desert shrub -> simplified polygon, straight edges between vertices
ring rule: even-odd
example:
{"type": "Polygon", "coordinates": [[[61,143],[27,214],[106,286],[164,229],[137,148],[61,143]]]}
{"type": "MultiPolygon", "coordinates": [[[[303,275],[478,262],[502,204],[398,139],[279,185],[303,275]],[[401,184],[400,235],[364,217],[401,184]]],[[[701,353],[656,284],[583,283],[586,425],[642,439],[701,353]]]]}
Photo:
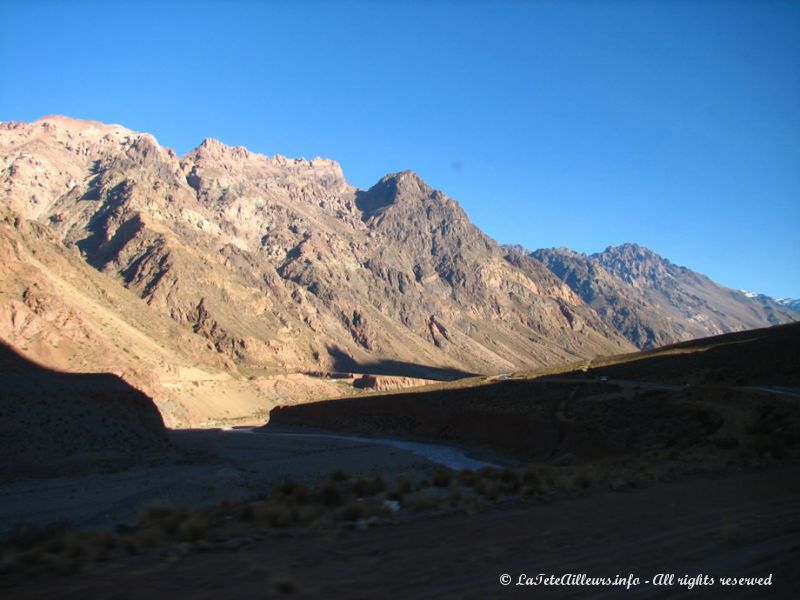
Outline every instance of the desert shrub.
{"type": "Polygon", "coordinates": [[[532,487],[541,488],[542,482],[542,477],[540,468],[536,465],[527,465],[522,472],[521,477],[523,485],[532,487]]]}
{"type": "Polygon", "coordinates": [[[65,535],[56,535],[47,539],[42,545],[43,549],[47,552],[53,554],[58,554],[62,553],[65,549],[65,535]]]}
{"type": "Polygon", "coordinates": [[[157,528],[165,534],[169,536],[175,535],[183,522],[187,517],[189,513],[188,508],[182,505],[160,504],[153,504],[145,507],[139,522],[141,526],[157,528]]]}
{"type": "Polygon", "coordinates": [[[300,524],[306,525],[317,521],[321,515],[321,511],[318,506],[310,505],[302,505],[292,509],[292,520],[300,524]]]}
{"type": "Polygon", "coordinates": [[[196,541],[205,538],[208,532],[210,524],[207,516],[201,513],[197,512],[192,514],[185,520],[181,524],[178,531],[178,536],[181,540],[188,541],[196,541]]]}
{"type": "Polygon", "coordinates": [[[123,542],[122,547],[129,555],[133,556],[141,554],[143,550],[143,548],[138,538],[134,536],[128,536],[123,542]]]}
{"type": "Polygon", "coordinates": [[[351,501],[342,508],[339,514],[346,521],[357,521],[365,516],[363,508],[361,504],[355,501],[351,501]]]}
{"type": "Polygon", "coordinates": [[[580,489],[586,489],[590,487],[592,483],[592,480],[589,475],[585,472],[580,472],[575,476],[574,481],[575,485],[580,489]]]}
{"type": "Polygon", "coordinates": [[[553,485],[556,491],[562,492],[566,492],[573,491],[576,487],[575,478],[576,477],[572,474],[563,473],[556,476],[554,480],[553,485]]]}
{"type": "Polygon", "coordinates": [[[500,488],[497,482],[489,478],[483,478],[478,480],[477,480],[473,488],[477,494],[489,500],[494,501],[499,497],[500,492],[500,488]]]}
{"type": "Polygon", "coordinates": [[[417,485],[412,477],[406,473],[402,473],[396,476],[394,486],[386,496],[390,499],[400,501],[405,495],[410,493],[417,489],[417,485]]]}
{"type": "Polygon", "coordinates": [[[431,478],[431,482],[434,486],[438,487],[445,488],[449,486],[452,479],[453,472],[449,469],[443,468],[437,468],[433,473],[431,478]]]}
{"type": "Polygon", "coordinates": [[[440,496],[428,492],[423,491],[405,496],[403,500],[403,505],[410,509],[418,512],[435,510],[440,508],[442,500],[440,496]]]}
{"type": "Polygon", "coordinates": [[[472,470],[463,470],[458,473],[458,479],[461,483],[463,485],[467,487],[472,487],[478,479],[478,475],[472,470]]]}
{"type": "Polygon", "coordinates": [[[383,517],[391,514],[390,509],[380,500],[376,499],[374,500],[364,501],[360,502],[361,510],[364,518],[373,517],[383,517]]]}
{"type": "Polygon", "coordinates": [[[299,484],[293,480],[287,478],[282,481],[276,486],[275,491],[278,495],[287,497],[292,495],[292,494],[299,486],[299,484]]]}
{"type": "Polygon", "coordinates": [[[237,515],[239,520],[246,523],[252,522],[256,520],[256,508],[254,503],[246,503],[242,505],[237,515]]]}
{"type": "Polygon", "coordinates": [[[274,583],[276,591],[282,594],[292,594],[297,593],[299,589],[297,585],[294,581],[287,577],[280,577],[275,579],[274,583]]]}
{"type": "Polygon", "coordinates": [[[357,479],[352,482],[352,491],[359,497],[369,497],[381,493],[386,488],[385,481],[378,475],[373,475],[371,476],[364,476],[357,479]]]}
{"type": "Polygon", "coordinates": [[[344,495],[341,488],[337,483],[329,482],[320,489],[318,496],[321,503],[330,508],[334,508],[340,506],[344,500],[344,495]]]}
{"type": "Polygon", "coordinates": [[[348,479],[349,475],[341,469],[337,469],[329,475],[330,480],[337,482],[342,482],[348,479]]]}
{"type": "Polygon", "coordinates": [[[44,551],[41,548],[33,547],[20,552],[17,558],[17,562],[28,567],[32,567],[41,565],[44,559],[45,555],[44,551]]]}
{"type": "Polygon", "coordinates": [[[523,484],[521,490],[521,494],[526,497],[532,497],[537,496],[543,492],[543,489],[540,482],[535,484],[523,484]]]}
{"type": "Polygon", "coordinates": [[[784,458],[786,454],[786,450],[781,443],[772,436],[759,434],[753,437],[751,444],[751,448],[759,455],[772,457],[778,459],[784,458]]]}
{"type": "Polygon", "coordinates": [[[310,490],[306,487],[302,485],[297,485],[291,494],[290,498],[292,503],[301,505],[308,504],[312,499],[312,494],[310,490]]]}
{"type": "Polygon", "coordinates": [[[466,499],[464,494],[461,488],[457,486],[451,486],[448,501],[451,507],[456,507],[460,506],[464,503],[466,499]]]}
{"type": "Polygon", "coordinates": [[[103,532],[91,537],[89,545],[91,558],[95,561],[100,562],[106,562],[110,557],[112,552],[117,544],[117,538],[112,534],[107,532],[103,532]]]}
{"type": "Polygon", "coordinates": [[[499,481],[501,492],[508,494],[514,494],[519,492],[522,486],[522,482],[520,476],[514,469],[506,468],[499,472],[499,481]]]}
{"type": "Polygon", "coordinates": [[[292,520],[292,511],[286,504],[272,501],[266,501],[259,504],[257,511],[257,520],[261,523],[273,527],[285,527],[291,524],[292,520]]]}
{"type": "Polygon", "coordinates": [[[501,470],[491,466],[486,466],[477,471],[477,475],[479,479],[486,480],[490,480],[496,479],[500,477],[501,470]]]}
{"type": "Polygon", "coordinates": [[[83,536],[77,533],[69,534],[65,539],[65,546],[62,554],[68,558],[74,560],[82,560],[88,557],[87,545],[83,536]]]}
{"type": "Polygon", "coordinates": [[[48,566],[54,571],[60,575],[64,576],[73,575],[81,570],[82,562],[62,556],[48,556],[48,566]]]}
{"type": "Polygon", "coordinates": [[[722,538],[725,543],[729,545],[740,545],[744,539],[744,532],[740,526],[731,522],[724,522],[722,529],[722,538]]]}
{"type": "MultiPolygon", "coordinates": [[[[140,549],[153,548],[164,544],[167,538],[164,531],[156,526],[148,526],[138,531],[136,536],[140,549]]],[[[179,533],[183,534],[183,525],[181,525],[181,529],[179,533]]]]}

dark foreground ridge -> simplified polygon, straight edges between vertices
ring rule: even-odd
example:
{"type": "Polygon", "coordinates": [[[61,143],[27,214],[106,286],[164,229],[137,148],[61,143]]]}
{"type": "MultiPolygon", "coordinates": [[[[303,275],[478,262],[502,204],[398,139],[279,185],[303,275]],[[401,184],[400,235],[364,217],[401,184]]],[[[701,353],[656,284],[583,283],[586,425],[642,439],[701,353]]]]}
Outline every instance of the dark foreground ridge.
{"type": "Polygon", "coordinates": [[[28,360],[0,342],[0,372],[2,379],[0,390],[0,477],[41,476],[102,470],[143,463],[166,449],[167,441],[161,415],[151,399],[115,375],[104,373],[63,373],[44,368],[28,360]]]}
{"type": "Polygon", "coordinates": [[[586,361],[573,370],[566,368],[556,375],[523,374],[478,378],[441,386],[436,389],[377,396],[324,401],[273,409],[268,427],[302,427],[390,436],[407,436],[495,448],[524,458],[551,461],[566,454],[580,461],[704,444],[710,439],[720,444],[766,445],[781,453],[800,445],[800,426],[797,407],[786,403],[790,396],[762,391],[773,385],[790,390],[800,387],[796,348],[800,347],[800,323],[697,340],[650,351],[586,361]]]}

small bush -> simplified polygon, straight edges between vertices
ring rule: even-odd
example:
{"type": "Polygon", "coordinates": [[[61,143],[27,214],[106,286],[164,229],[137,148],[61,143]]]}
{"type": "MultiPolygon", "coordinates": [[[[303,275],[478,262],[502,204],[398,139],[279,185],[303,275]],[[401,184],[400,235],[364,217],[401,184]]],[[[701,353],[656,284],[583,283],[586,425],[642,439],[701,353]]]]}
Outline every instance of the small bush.
{"type": "Polygon", "coordinates": [[[86,558],[88,553],[84,538],[78,534],[69,535],[65,540],[65,547],[63,553],[67,558],[75,560],[82,560],[86,558]]]}
{"type": "Polygon", "coordinates": [[[407,494],[415,490],[416,486],[414,480],[411,476],[406,473],[401,473],[396,477],[395,482],[395,488],[402,494],[407,494]]]}
{"type": "Polygon", "coordinates": [[[490,466],[486,466],[477,471],[477,475],[479,479],[486,480],[492,480],[497,479],[501,476],[501,471],[494,467],[490,466]]]}
{"type": "Polygon", "coordinates": [[[465,499],[464,493],[463,493],[461,488],[455,486],[450,488],[450,492],[448,500],[451,507],[459,507],[464,503],[465,499]]]}
{"type": "Polygon", "coordinates": [[[503,493],[510,494],[515,494],[519,492],[522,486],[522,482],[520,476],[514,469],[506,468],[500,472],[499,477],[500,487],[503,493]]]}
{"type": "Polygon", "coordinates": [[[418,512],[435,510],[440,508],[442,499],[436,495],[422,491],[405,497],[403,501],[404,506],[410,509],[418,512]]]}
{"type": "Polygon", "coordinates": [[[140,525],[147,527],[153,527],[158,529],[168,536],[175,535],[178,531],[189,512],[187,507],[180,505],[156,504],[145,507],[140,520],[140,525]]]}
{"type": "Polygon", "coordinates": [[[723,526],[722,531],[722,538],[725,543],[729,545],[740,545],[743,541],[744,537],[744,533],[742,529],[739,525],[730,522],[726,522],[723,526]]]}
{"type": "Polygon", "coordinates": [[[140,548],[153,548],[161,545],[166,541],[166,537],[164,531],[154,526],[150,526],[144,528],[137,533],[138,544],[140,548]]]}
{"type": "Polygon", "coordinates": [[[458,479],[461,483],[463,485],[467,487],[471,487],[475,484],[478,479],[477,474],[472,470],[461,470],[458,475],[458,479]]]}
{"type": "Polygon", "coordinates": [[[292,495],[292,494],[299,486],[299,484],[293,480],[289,479],[284,479],[275,489],[275,491],[278,495],[287,497],[292,495]]]}
{"type": "Polygon", "coordinates": [[[444,488],[449,487],[450,483],[452,479],[452,471],[448,469],[444,468],[438,468],[433,472],[431,480],[432,484],[437,487],[444,488]]]}
{"type": "Polygon", "coordinates": [[[408,474],[403,473],[396,477],[394,487],[387,493],[387,497],[392,500],[398,501],[402,501],[404,496],[415,491],[419,486],[416,481],[411,478],[408,474]]]}
{"type": "Polygon", "coordinates": [[[592,483],[591,479],[586,473],[582,472],[577,474],[574,481],[576,486],[580,489],[586,489],[590,487],[592,483]]]}
{"type": "Polygon", "coordinates": [[[349,476],[346,472],[341,469],[337,469],[331,473],[329,477],[331,481],[338,482],[342,482],[348,480],[349,476]]]}
{"type": "Polygon", "coordinates": [[[277,502],[262,502],[257,511],[257,518],[260,523],[273,527],[285,527],[291,524],[292,520],[292,511],[285,504],[277,502]]]}
{"type": "Polygon", "coordinates": [[[477,494],[491,501],[495,500],[499,497],[500,491],[499,485],[491,479],[480,479],[475,483],[474,489],[477,494]]]}
{"type": "Polygon", "coordinates": [[[310,490],[306,487],[299,484],[292,493],[290,497],[292,503],[302,505],[310,503],[312,499],[312,494],[310,490]]]}
{"type": "Polygon", "coordinates": [[[305,525],[307,525],[316,521],[321,517],[321,511],[317,506],[309,505],[303,505],[295,508],[292,512],[292,519],[296,522],[305,525]]]}
{"type": "Polygon", "coordinates": [[[383,478],[377,475],[365,476],[354,480],[352,486],[353,493],[362,498],[373,496],[382,492],[386,486],[383,478]]]}
{"type": "Polygon", "coordinates": [[[528,465],[523,471],[521,476],[523,485],[534,488],[540,489],[542,485],[542,479],[540,469],[534,465],[528,465]]]}
{"type": "Polygon", "coordinates": [[[342,508],[340,515],[344,520],[352,522],[360,519],[365,516],[363,508],[358,502],[350,502],[342,508]]]}
{"type": "Polygon", "coordinates": [[[124,540],[123,545],[124,550],[131,556],[140,555],[143,549],[138,539],[130,535],[128,538],[124,540]]]}
{"type": "Polygon", "coordinates": [[[322,487],[319,493],[319,499],[322,504],[330,508],[334,508],[340,506],[344,500],[344,495],[339,485],[331,482],[322,487]]]}
{"type": "Polygon", "coordinates": [[[200,513],[194,513],[181,523],[178,532],[178,537],[184,541],[196,541],[205,538],[209,529],[209,521],[207,517],[200,513]]]}
{"type": "Polygon", "coordinates": [[[276,579],[274,583],[276,591],[282,594],[291,594],[296,593],[299,589],[296,583],[287,577],[281,577],[276,579]]]}

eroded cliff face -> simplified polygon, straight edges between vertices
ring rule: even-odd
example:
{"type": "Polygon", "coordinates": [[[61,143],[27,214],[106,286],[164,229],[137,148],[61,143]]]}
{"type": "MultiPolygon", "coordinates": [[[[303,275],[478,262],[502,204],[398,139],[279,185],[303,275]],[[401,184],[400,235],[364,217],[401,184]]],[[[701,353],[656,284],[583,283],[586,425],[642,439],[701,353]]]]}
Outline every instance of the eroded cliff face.
{"type": "Polygon", "coordinates": [[[0,124],[0,184],[6,205],[16,214],[38,223],[72,251],[67,260],[81,260],[136,294],[158,313],[206,340],[220,361],[287,372],[351,365],[417,365],[471,372],[499,372],[628,350],[631,346],[564,283],[533,259],[506,260],[498,245],[472,225],[457,203],[408,172],[389,175],[365,192],[346,183],[339,166],[334,161],[271,158],[208,139],[181,159],[151,137],[121,127],[49,116],[34,123],[0,124]]]}

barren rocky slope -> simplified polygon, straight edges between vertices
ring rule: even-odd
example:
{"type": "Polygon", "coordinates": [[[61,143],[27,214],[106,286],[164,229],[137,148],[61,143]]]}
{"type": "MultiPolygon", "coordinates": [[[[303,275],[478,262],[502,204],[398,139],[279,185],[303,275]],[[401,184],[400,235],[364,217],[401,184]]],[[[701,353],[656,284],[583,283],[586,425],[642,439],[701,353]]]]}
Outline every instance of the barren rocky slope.
{"type": "MultiPolygon", "coordinates": [[[[344,393],[343,386],[333,381],[297,374],[266,376],[262,374],[243,374],[232,361],[216,351],[210,341],[156,311],[120,284],[85,263],[77,249],[64,247],[48,227],[0,207],[0,339],[22,356],[54,370],[73,373],[112,373],[155,400],[166,424],[170,426],[194,426],[223,422],[228,419],[248,417],[254,422],[262,422],[264,414],[271,406],[305,399],[338,396],[344,393]]],[[[19,398],[35,409],[40,398],[31,390],[19,398]]],[[[69,395],[62,395],[61,400],[67,403],[69,395]]]]}
{"type": "Polygon", "coordinates": [[[338,165],[332,161],[271,158],[208,140],[182,158],[159,146],[153,137],[120,127],[59,117],[47,117],[33,123],[0,124],[0,187],[6,204],[16,213],[39,223],[91,265],[127,287],[157,312],[209,340],[220,361],[263,368],[278,373],[349,366],[379,373],[385,364],[393,374],[437,375],[425,367],[456,372],[497,372],[624,350],[630,347],[565,285],[535,261],[519,266],[506,261],[499,246],[472,225],[456,202],[431,189],[411,172],[389,175],[368,191],[358,191],[345,181],[338,165]]]}
{"type": "Polygon", "coordinates": [[[790,322],[799,318],[797,313],[765,296],[754,296],[719,285],[700,273],[674,264],[648,249],[635,244],[623,244],[589,256],[564,248],[538,250],[530,254],[544,264],[597,312],[604,321],[640,348],[650,348],[690,339],[790,322]]]}

